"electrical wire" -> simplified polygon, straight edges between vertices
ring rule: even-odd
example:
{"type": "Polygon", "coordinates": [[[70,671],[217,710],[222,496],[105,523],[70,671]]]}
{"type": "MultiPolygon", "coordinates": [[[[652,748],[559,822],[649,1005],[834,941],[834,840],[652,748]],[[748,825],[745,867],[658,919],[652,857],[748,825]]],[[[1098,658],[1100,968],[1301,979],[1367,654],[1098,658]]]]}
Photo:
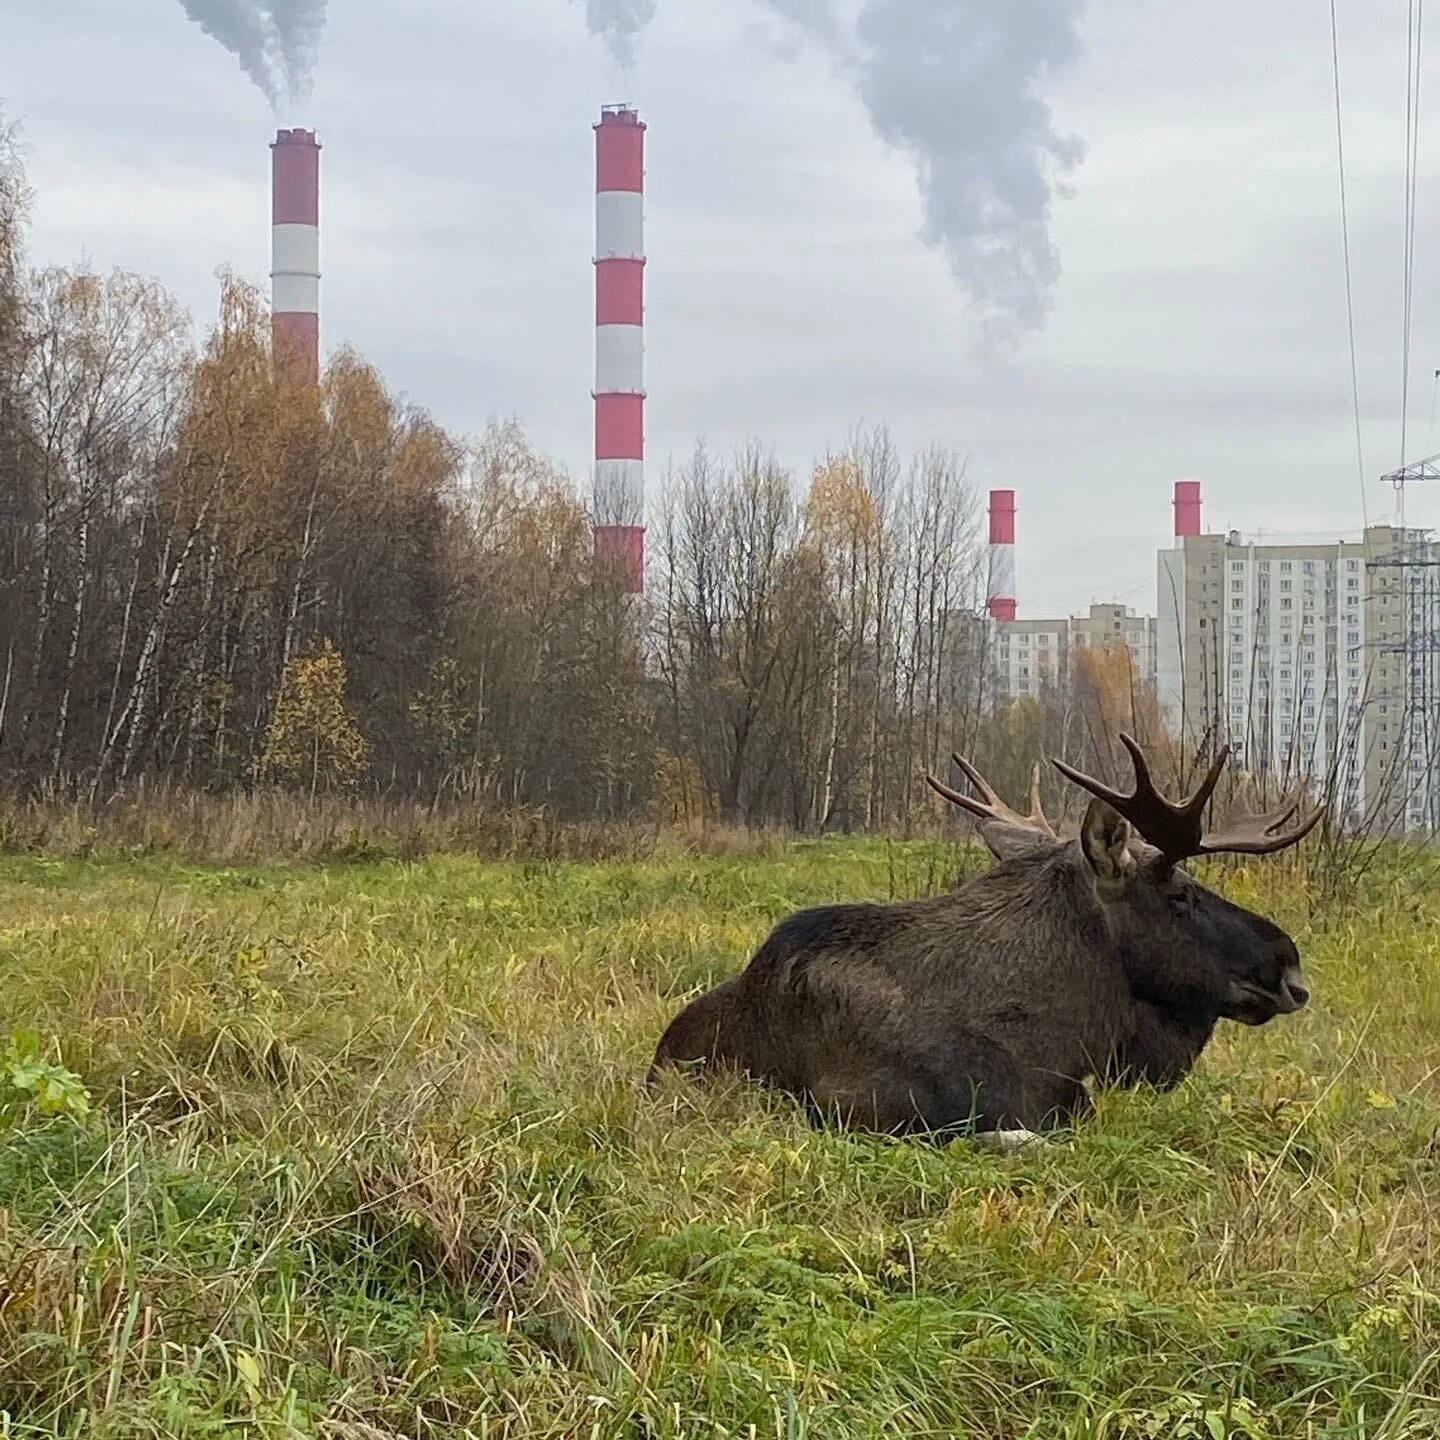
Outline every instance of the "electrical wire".
{"type": "Polygon", "coordinates": [[[1337,156],[1339,179],[1348,335],[1357,467],[1363,524],[1368,528],[1368,504],[1358,383],[1358,373],[1345,166],[1336,0],[1330,0],[1330,17],[1336,124],[1337,156]]]}
{"type": "MultiPolygon", "coordinates": [[[[1403,289],[1401,449],[1399,465],[1402,473],[1407,462],[1406,449],[1413,293],[1414,244],[1418,166],[1420,95],[1420,64],[1423,21],[1423,0],[1408,0],[1407,67],[1403,289]]],[[[1402,483],[1397,486],[1397,502],[1399,525],[1404,526],[1404,487],[1402,483]]]]}

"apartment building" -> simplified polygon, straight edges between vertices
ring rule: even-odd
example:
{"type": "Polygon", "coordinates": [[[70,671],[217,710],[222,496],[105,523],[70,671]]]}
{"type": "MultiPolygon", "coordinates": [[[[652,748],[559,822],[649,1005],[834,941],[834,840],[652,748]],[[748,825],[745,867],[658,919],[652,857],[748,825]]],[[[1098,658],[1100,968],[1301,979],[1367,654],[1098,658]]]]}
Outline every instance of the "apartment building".
{"type": "Polygon", "coordinates": [[[1126,647],[1132,657],[1137,684],[1152,685],[1156,682],[1157,634],[1155,618],[1138,615],[1123,604],[1092,604],[1084,616],[1051,619],[1006,619],[994,621],[995,686],[998,696],[1012,700],[1027,694],[1037,695],[1068,683],[1078,654],[1087,649],[1106,651],[1126,647]]]}
{"type": "Polygon", "coordinates": [[[1440,743],[1440,658],[1432,639],[1440,634],[1440,548],[1425,533],[1372,526],[1357,540],[1301,544],[1258,544],[1238,534],[1199,534],[1198,503],[1183,515],[1178,486],[1177,533],[1174,547],[1158,556],[1157,692],[1168,729],[1194,744],[1211,735],[1224,736],[1242,767],[1283,784],[1303,776],[1331,785],[1347,819],[1373,815],[1408,829],[1435,826],[1440,819],[1440,777],[1435,772],[1440,743]]]}

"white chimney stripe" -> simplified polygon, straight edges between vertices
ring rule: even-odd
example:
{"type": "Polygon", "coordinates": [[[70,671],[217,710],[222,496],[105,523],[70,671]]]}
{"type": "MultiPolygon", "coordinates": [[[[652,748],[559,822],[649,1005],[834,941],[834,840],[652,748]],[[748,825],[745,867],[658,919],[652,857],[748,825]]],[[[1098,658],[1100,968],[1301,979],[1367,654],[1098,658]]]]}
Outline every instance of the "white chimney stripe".
{"type": "Polygon", "coordinates": [[[644,259],[643,228],[643,194],[632,191],[603,191],[596,195],[596,259],[644,259]]]}
{"type": "Polygon", "coordinates": [[[293,273],[320,276],[319,246],[319,231],[317,227],[306,225],[280,224],[272,227],[272,273],[293,273]]]}
{"type": "Polygon", "coordinates": [[[643,526],[643,460],[601,460],[596,462],[594,487],[596,524],[602,526],[643,526]]]}
{"type": "Polygon", "coordinates": [[[989,598],[1016,598],[1016,585],[1014,544],[995,544],[990,547],[990,571],[989,598]]]}
{"type": "Polygon", "coordinates": [[[644,388],[644,351],[643,328],[635,325],[601,325],[596,328],[596,392],[600,394],[613,393],[642,393],[644,388]]]}
{"type": "Polygon", "coordinates": [[[319,314],[319,277],[312,275],[277,273],[272,278],[272,308],[275,314],[296,312],[319,314]]]}

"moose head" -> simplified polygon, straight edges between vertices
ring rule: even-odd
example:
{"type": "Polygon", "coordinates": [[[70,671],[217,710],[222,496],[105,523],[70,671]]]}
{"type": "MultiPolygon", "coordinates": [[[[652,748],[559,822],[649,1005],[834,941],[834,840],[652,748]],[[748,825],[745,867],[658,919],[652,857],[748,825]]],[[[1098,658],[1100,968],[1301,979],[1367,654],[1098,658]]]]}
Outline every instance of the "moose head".
{"type": "Polygon", "coordinates": [[[1134,791],[1124,794],[1058,759],[1051,762],[1062,775],[1092,796],[1074,841],[1062,841],[1040,808],[1038,765],[1033,778],[1029,814],[1021,814],[1004,803],[973,766],[958,756],[952,757],[981,798],[970,797],[929,776],[934,790],[981,821],[982,838],[1001,862],[1066,864],[1086,875],[1105,920],[1108,937],[1137,996],[1168,1008],[1194,1009],[1255,1026],[1304,1007],[1309,996],[1295,942],[1273,922],[1218,895],[1182,868],[1187,859],[1218,854],[1272,855],[1300,842],[1322,818],[1323,806],[1297,821],[1304,792],[1303,783],[1269,814],[1239,816],[1216,832],[1206,832],[1203,817],[1228,761],[1228,747],[1221,750],[1197,789],[1181,802],[1160,795],[1143,752],[1131,735],[1120,735],[1134,769],[1134,791]]]}

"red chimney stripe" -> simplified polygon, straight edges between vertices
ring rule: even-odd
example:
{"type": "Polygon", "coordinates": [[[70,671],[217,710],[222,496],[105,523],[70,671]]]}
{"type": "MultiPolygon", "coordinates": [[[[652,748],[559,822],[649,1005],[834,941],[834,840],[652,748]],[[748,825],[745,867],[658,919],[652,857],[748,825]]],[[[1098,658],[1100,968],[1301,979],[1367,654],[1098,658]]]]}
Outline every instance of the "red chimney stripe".
{"type": "Polygon", "coordinates": [[[319,316],[312,312],[277,312],[272,317],[272,346],[277,367],[300,376],[308,383],[316,383],[319,375],[319,316]]]}
{"type": "Polygon", "coordinates": [[[1202,501],[1201,484],[1197,481],[1176,481],[1174,487],[1174,533],[1177,538],[1200,535],[1202,531],[1202,501]]]}
{"type": "Polygon", "coordinates": [[[618,324],[643,325],[645,261],[641,260],[609,259],[596,263],[596,325],[618,324]]]}
{"type": "Polygon", "coordinates": [[[319,225],[319,146],[312,142],[277,141],[272,147],[272,224],[319,225]]]}
{"type": "Polygon", "coordinates": [[[613,190],[644,191],[644,127],[637,124],[621,124],[603,123],[596,126],[597,140],[597,191],[613,190]]]}
{"type": "Polygon", "coordinates": [[[598,394],[595,400],[595,435],[597,460],[622,459],[644,460],[644,396],[631,394],[598,394]]]}
{"type": "Polygon", "coordinates": [[[989,540],[991,544],[1015,544],[1015,491],[1011,489],[991,490],[989,494],[989,540]]]}
{"type": "Polygon", "coordinates": [[[644,566],[645,532],[644,527],[616,526],[597,526],[594,535],[596,557],[603,565],[614,566],[618,571],[628,591],[635,594],[644,593],[644,566]]]}

